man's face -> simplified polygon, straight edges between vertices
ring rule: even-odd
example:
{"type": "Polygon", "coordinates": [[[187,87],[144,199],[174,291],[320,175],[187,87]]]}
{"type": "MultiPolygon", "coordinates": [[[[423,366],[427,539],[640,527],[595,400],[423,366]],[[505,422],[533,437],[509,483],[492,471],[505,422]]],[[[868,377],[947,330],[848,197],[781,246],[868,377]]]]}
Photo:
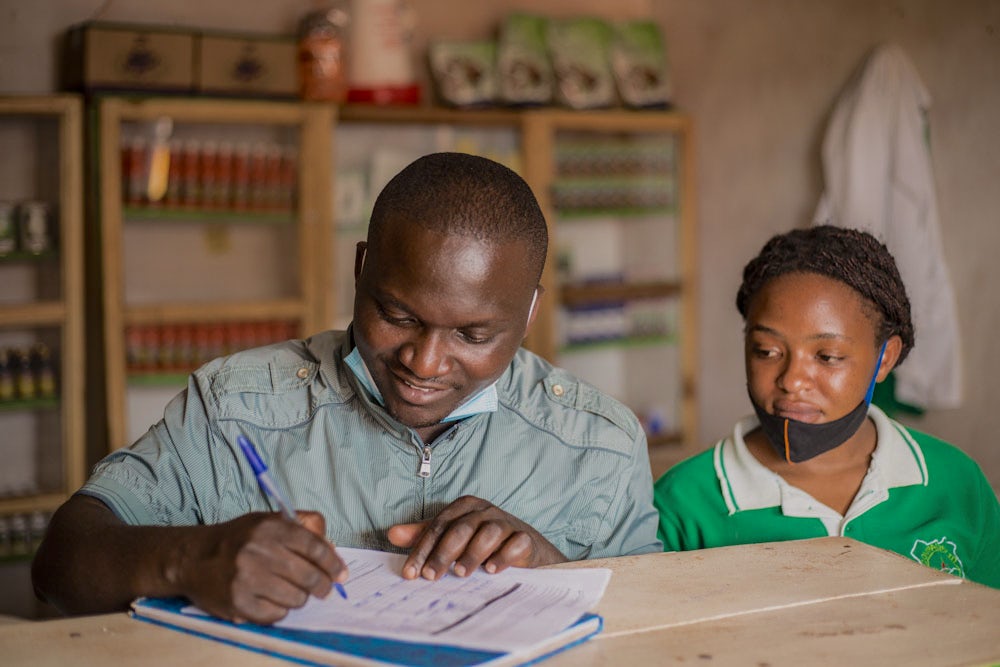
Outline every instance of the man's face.
{"type": "Polygon", "coordinates": [[[426,442],[444,429],[438,423],[471,396],[495,381],[508,366],[526,333],[535,284],[533,271],[525,270],[526,244],[517,242],[494,246],[467,236],[441,234],[416,225],[389,225],[380,242],[357,256],[354,325],[355,342],[385,402],[386,408],[397,420],[417,430],[426,442]]]}

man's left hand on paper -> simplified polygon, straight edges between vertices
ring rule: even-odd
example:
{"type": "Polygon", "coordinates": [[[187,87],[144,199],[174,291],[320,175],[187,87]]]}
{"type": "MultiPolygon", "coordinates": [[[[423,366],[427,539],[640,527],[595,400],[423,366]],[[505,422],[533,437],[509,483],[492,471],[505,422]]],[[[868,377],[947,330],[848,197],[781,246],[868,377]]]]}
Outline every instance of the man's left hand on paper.
{"type": "Polygon", "coordinates": [[[407,579],[423,578],[436,581],[451,569],[459,576],[467,576],[481,566],[489,573],[497,573],[509,567],[534,567],[566,561],[566,557],[534,528],[485,500],[472,496],[464,496],[449,504],[432,521],[395,525],[388,530],[388,538],[394,545],[411,549],[403,567],[403,577],[407,579]]]}

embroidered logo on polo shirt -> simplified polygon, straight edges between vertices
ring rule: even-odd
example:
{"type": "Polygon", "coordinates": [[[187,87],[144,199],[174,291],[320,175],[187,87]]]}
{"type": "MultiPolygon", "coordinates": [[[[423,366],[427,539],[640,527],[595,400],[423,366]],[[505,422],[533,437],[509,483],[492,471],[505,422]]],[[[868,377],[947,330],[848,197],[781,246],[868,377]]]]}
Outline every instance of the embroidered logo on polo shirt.
{"type": "Polygon", "coordinates": [[[957,553],[957,545],[943,536],[937,540],[925,541],[919,539],[915,541],[910,553],[913,558],[924,565],[960,577],[965,577],[963,564],[957,553]]]}

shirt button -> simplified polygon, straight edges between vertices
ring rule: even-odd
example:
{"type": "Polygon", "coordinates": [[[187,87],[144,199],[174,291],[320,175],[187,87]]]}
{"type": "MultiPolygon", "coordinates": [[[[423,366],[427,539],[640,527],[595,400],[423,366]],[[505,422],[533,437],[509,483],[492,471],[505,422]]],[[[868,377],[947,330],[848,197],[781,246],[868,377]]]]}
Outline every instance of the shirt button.
{"type": "Polygon", "coordinates": [[[309,375],[309,369],[305,367],[302,367],[297,370],[296,375],[299,379],[306,379],[309,375]]]}
{"type": "Polygon", "coordinates": [[[552,385],[552,392],[556,397],[562,396],[565,392],[563,386],[559,384],[552,385]]]}

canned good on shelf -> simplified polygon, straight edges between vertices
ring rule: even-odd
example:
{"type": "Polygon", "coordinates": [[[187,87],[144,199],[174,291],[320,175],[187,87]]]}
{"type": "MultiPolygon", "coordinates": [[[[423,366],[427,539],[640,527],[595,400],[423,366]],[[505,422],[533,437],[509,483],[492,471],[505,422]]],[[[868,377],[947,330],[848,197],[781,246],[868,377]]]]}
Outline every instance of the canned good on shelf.
{"type": "Polygon", "coordinates": [[[18,241],[16,211],[16,206],[12,202],[0,201],[0,257],[8,255],[14,252],[17,248],[18,241]]]}
{"type": "Polygon", "coordinates": [[[50,209],[48,203],[37,201],[26,201],[20,203],[17,208],[17,223],[20,249],[33,254],[40,254],[49,250],[51,245],[50,232],[50,209]]]}

